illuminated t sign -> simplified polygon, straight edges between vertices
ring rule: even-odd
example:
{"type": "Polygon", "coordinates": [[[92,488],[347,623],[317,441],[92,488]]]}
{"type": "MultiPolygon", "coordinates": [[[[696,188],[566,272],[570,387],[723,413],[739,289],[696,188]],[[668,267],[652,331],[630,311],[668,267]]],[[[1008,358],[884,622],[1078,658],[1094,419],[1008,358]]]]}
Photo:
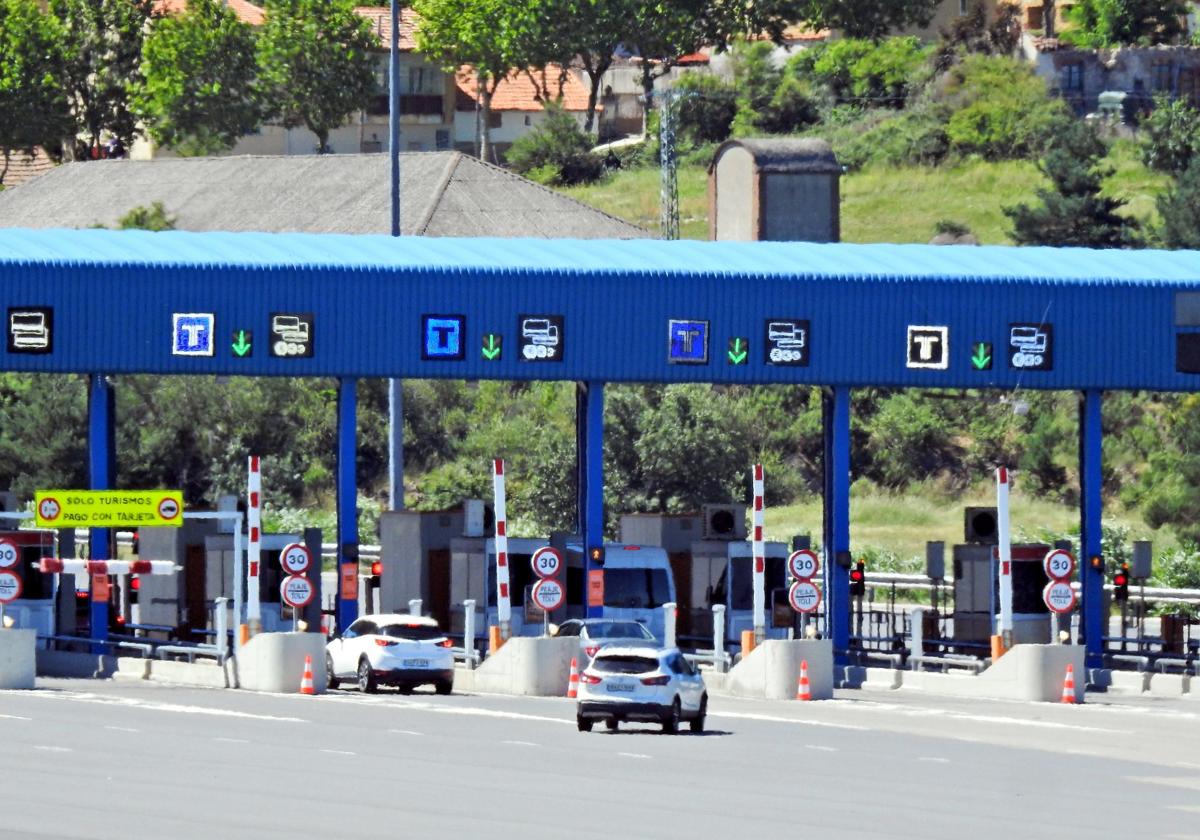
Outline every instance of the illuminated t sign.
{"type": "Polygon", "coordinates": [[[465,330],[465,316],[457,315],[422,315],[422,359],[427,360],[462,360],[465,356],[464,336],[465,330]]]}
{"type": "Polygon", "coordinates": [[[906,366],[910,368],[947,369],[949,364],[948,341],[948,327],[940,326],[908,326],[907,331],[907,355],[906,366]]]}
{"type": "Polygon", "coordinates": [[[670,319],[669,326],[668,362],[672,364],[708,364],[708,321],[681,320],[670,319]]]}

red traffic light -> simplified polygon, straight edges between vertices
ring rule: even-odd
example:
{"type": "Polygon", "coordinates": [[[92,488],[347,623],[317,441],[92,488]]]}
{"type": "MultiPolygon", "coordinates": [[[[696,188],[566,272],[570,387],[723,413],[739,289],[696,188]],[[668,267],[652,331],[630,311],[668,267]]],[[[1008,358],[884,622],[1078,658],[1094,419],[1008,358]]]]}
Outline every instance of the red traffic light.
{"type": "Polygon", "coordinates": [[[380,576],[382,573],[382,561],[374,561],[371,566],[371,574],[374,576],[380,576]]]}
{"type": "Polygon", "coordinates": [[[865,575],[863,571],[858,569],[850,570],[850,580],[854,582],[860,582],[865,579],[865,575]]]}
{"type": "Polygon", "coordinates": [[[140,578],[136,575],[131,578],[130,583],[130,588],[132,591],[136,591],[140,590],[140,578]]]}
{"type": "Polygon", "coordinates": [[[1113,581],[1114,585],[1120,587],[1126,586],[1128,583],[1128,577],[1123,573],[1118,573],[1114,576],[1113,581]]]}

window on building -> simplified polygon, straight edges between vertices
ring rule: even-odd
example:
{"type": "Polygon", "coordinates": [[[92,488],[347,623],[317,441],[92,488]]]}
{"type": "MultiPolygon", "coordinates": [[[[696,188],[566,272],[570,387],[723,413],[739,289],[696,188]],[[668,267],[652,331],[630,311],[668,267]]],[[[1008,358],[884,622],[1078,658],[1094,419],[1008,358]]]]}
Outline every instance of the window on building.
{"type": "Polygon", "coordinates": [[[531,115],[526,114],[524,117],[524,126],[531,126],[532,122],[531,115]]]}
{"type": "Polygon", "coordinates": [[[1083,65],[1080,63],[1076,62],[1062,66],[1062,87],[1064,91],[1069,91],[1078,92],[1083,90],[1083,65]]]}
{"type": "Polygon", "coordinates": [[[435,135],[435,144],[437,150],[448,150],[450,147],[450,134],[449,130],[443,129],[437,129],[435,135]]]}
{"type": "Polygon", "coordinates": [[[1172,67],[1170,63],[1162,62],[1157,62],[1152,65],[1151,80],[1152,90],[1156,92],[1163,92],[1171,90],[1172,67]]]}
{"type": "Polygon", "coordinates": [[[1193,68],[1181,68],[1179,75],[1177,92],[1179,97],[1193,107],[1200,106],[1200,70],[1193,68]]]}
{"type": "Polygon", "coordinates": [[[489,111],[488,127],[492,129],[497,129],[502,127],[502,113],[497,111],[489,111]]]}
{"type": "Polygon", "coordinates": [[[959,15],[966,15],[968,12],[968,0],[959,0],[959,15]]]}

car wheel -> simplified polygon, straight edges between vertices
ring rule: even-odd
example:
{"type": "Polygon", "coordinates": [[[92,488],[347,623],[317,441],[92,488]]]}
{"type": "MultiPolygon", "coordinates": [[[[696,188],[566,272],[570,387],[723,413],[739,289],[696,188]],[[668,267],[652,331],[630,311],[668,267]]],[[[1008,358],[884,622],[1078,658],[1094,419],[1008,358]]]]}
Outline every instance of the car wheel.
{"type": "Polygon", "coordinates": [[[619,730],[619,720],[615,718],[610,718],[605,721],[606,728],[610,731],[615,732],[619,730]]]}
{"type": "Polygon", "coordinates": [[[577,716],[577,727],[579,732],[591,732],[593,725],[593,721],[579,716],[577,716]]]}
{"type": "Polygon", "coordinates": [[[451,695],[453,685],[451,681],[447,681],[443,680],[436,683],[435,688],[436,693],[440,695],[451,695]]]}
{"type": "Polygon", "coordinates": [[[704,729],[706,715],[707,699],[706,693],[702,698],[697,715],[690,722],[690,730],[694,733],[702,733],[704,729]]]}
{"type": "Polygon", "coordinates": [[[663,720],[662,727],[663,734],[677,734],[681,718],[681,705],[677,696],[672,704],[667,717],[663,720]]]}
{"type": "Polygon", "coordinates": [[[327,688],[331,690],[337,689],[340,683],[334,672],[332,657],[327,653],[326,658],[327,688]]]}
{"type": "Polygon", "coordinates": [[[375,677],[371,669],[369,661],[365,658],[360,660],[357,673],[358,679],[358,688],[365,693],[374,693],[377,689],[377,685],[375,677]]]}

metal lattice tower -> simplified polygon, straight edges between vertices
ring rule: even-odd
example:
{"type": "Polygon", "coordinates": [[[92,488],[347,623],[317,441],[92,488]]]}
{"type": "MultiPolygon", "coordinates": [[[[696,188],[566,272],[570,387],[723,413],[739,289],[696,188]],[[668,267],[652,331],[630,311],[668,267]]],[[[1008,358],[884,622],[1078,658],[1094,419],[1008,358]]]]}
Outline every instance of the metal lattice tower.
{"type": "Polygon", "coordinates": [[[678,189],[676,173],[677,166],[676,151],[676,122],[675,103],[678,97],[672,89],[663,94],[660,116],[660,144],[661,190],[660,196],[662,240],[677,240],[679,236],[679,210],[678,189]]]}

